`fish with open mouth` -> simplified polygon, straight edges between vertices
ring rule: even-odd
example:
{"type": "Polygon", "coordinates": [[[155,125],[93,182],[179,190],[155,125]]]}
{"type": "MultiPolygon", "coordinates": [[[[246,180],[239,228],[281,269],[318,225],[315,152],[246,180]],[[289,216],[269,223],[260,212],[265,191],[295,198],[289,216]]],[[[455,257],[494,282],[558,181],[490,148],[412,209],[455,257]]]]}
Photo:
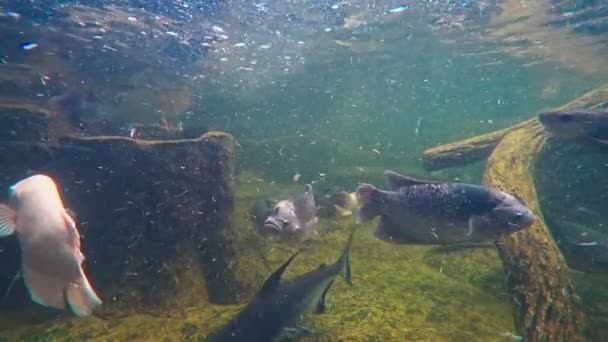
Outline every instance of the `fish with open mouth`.
{"type": "MultiPolygon", "coordinates": [[[[263,225],[257,225],[257,230],[264,236],[269,236],[276,237],[287,240],[304,241],[311,237],[313,230],[313,226],[318,222],[316,201],[315,200],[311,184],[306,184],[303,192],[291,195],[288,199],[281,200],[276,203],[268,216],[265,220],[263,225]]],[[[263,210],[256,210],[262,213],[263,210]]]]}

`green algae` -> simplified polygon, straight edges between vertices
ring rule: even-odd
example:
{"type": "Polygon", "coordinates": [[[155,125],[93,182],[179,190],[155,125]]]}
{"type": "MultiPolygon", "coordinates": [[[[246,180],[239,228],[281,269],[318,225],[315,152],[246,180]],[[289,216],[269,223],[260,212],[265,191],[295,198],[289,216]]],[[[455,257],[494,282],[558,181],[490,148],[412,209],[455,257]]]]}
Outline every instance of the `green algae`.
{"type": "MultiPolygon", "coordinates": [[[[485,341],[510,340],[503,334],[514,331],[511,304],[505,295],[504,280],[501,263],[494,248],[487,246],[446,252],[434,246],[406,246],[389,244],[375,239],[372,234],[374,222],[357,229],[351,252],[352,288],[340,279],[336,281],[327,298],[327,309],[325,313],[306,317],[301,324],[326,333],[307,340],[330,341],[396,341],[411,340],[434,341],[485,341]]],[[[0,340],[45,341],[199,341],[210,332],[222,326],[251,298],[264,279],[260,274],[267,275],[300,247],[296,244],[269,242],[256,234],[247,218],[247,212],[253,200],[274,194],[283,187],[262,182],[239,182],[236,188],[235,224],[238,229],[237,240],[242,249],[242,269],[251,269],[250,273],[241,275],[251,285],[240,294],[241,305],[214,305],[207,303],[203,293],[197,302],[184,303],[184,307],[165,312],[129,314],[125,316],[78,318],[63,318],[36,325],[12,322],[3,324],[0,340]]],[[[339,220],[321,219],[317,227],[318,234],[307,244],[308,248],[291,264],[285,275],[286,279],[315,268],[321,263],[332,263],[340,254],[349,231],[355,224],[351,217],[339,220]]],[[[301,185],[293,184],[289,188],[297,189],[301,185]]]]}

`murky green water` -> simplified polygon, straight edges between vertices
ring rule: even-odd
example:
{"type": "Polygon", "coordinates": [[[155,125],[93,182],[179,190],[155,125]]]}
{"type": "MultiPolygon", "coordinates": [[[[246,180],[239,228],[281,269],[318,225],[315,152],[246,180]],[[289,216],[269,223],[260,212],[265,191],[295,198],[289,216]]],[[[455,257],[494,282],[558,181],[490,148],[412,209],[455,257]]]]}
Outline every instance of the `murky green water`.
{"type": "MultiPolygon", "coordinates": [[[[103,6],[96,2],[34,4],[0,0],[0,90],[0,120],[5,121],[5,158],[0,157],[2,187],[38,172],[52,172],[67,205],[83,208],[84,216],[75,217],[84,240],[85,267],[93,285],[102,283],[103,310],[92,317],[78,318],[32,304],[21,281],[10,284],[20,262],[16,240],[2,240],[2,287],[6,292],[0,336],[6,341],[150,341],[197,341],[224,324],[253,297],[265,278],[301,246],[308,247],[288,269],[286,279],[334,261],[355,221],[353,217],[321,217],[312,240],[304,243],[269,241],[254,231],[247,212],[255,201],[301,190],[304,184],[312,183],[320,189],[353,191],[360,182],[384,185],[383,171],[389,169],[422,178],[481,184],[485,161],[432,172],[423,169],[422,152],[432,147],[503,129],[533,117],[539,110],[558,107],[606,83],[606,67],[598,59],[606,53],[605,33],[584,34],[577,25],[546,25],[567,15],[584,24],[576,9],[541,1],[525,7],[515,2],[425,2],[406,4],[387,1],[218,3],[198,1],[159,5],[154,2],[118,1],[103,6]],[[202,194],[190,200],[218,210],[190,210],[189,204],[162,204],[146,192],[124,192],[128,202],[96,202],[95,193],[106,193],[103,187],[128,187],[131,182],[126,175],[118,186],[101,181],[86,188],[77,172],[83,164],[66,162],[62,150],[26,150],[27,162],[15,157],[13,146],[50,143],[65,144],[64,136],[112,135],[146,140],[137,124],[152,125],[157,139],[194,138],[207,131],[224,131],[235,138],[234,187],[217,186],[231,194],[225,207],[215,208],[216,195],[202,194]],[[227,267],[242,284],[225,286],[238,289],[229,303],[218,303],[209,287],[213,277],[204,266],[207,239],[181,244],[194,236],[174,232],[219,214],[228,207],[227,244],[231,248],[227,267]],[[93,95],[59,116],[48,99],[79,90],[93,95]],[[37,130],[15,113],[41,114],[51,123],[44,139],[25,137],[24,133],[37,130]],[[140,261],[145,273],[95,274],[105,262],[126,269],[140,261]],[[96,240],[101,223],[89,222],[90,217],[103,217],[117,235],[96,240]],[[138,243],[142,239],[159,248],[148,256],[138,243]],[[139,200],[131,214],[132,198],[139,200]],[[153,285],[156,276],[165,282],[153,285]]],[[[500,257],[492,243],[472,247],[447,249],[434,246],[388,244],[373,237],[374,222],[358,227],[351,257],[353,287],[337,279],[328,296],[327,312],[305,317],[302,324],[324,331],[310,341],[510,341],[523,339],[513,317],[514,306],[500,257]]],[[[533,170],[542,213],[549,221],[561,215],[605,233],[605,148],[573,142],[550,142],[533,170]]],[[[154,175],[149,184],[171,183],[179,193],[155,192],[176,200],[191,196],[188,182],[206,183],[205,179],[173,177],[194,164],[204,170],[216,160],[199,159],[177,152],[170,159],[154,158],[145,173],[124,173],[140,183],[147,180],[137,174],[154,175]],[[150,172],[168,163],[167,174],[150,172]]],[[[602,340],[606,281],[604,269],[591,272],[572,271],[571,276],[583,302],[594,340],[602,340]]],[[[99,165],[110,174],[126,172],[156,148],[149,144],[114,149],[116,165],[99,165]]]]}

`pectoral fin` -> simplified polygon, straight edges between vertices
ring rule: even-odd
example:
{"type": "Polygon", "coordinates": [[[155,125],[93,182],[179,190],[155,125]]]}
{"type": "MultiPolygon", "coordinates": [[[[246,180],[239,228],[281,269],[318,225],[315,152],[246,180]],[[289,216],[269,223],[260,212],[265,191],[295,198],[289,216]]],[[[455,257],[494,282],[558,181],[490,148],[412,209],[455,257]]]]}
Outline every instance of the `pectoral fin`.
{"type": "Polygon", "coordinates": [[[314,313],[321,314],[319,313],[324,313],[326,309],[326,296],[333,283],[333,279],[325,289],[320,297],[315,310],[314,313]]]}
{"type": "Polygon", "coordinates": [[[468,227],[467,236],[470,237],[481,230],[482,221],[483,221],[482,217],[477,215],[472,215],[469,219],[468,223],[468,227]]]}
{"type": "Polygon", "coordinates": [[[16,228],[16,213],[11,208],[4,204],[0,204],[0,237],[5,237],[10,235],[14,233],[16,228]]]}

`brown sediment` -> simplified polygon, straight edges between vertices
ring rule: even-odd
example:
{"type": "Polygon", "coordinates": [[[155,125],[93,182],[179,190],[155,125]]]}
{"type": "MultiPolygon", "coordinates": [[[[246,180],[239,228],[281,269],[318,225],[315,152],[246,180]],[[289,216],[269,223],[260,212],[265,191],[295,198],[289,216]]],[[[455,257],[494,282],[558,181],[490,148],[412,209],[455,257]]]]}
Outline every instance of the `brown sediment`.
{"type": "MultiPolygon", "coordinates": [[[[489,156],[484,177],[484,183],[505,191],[517,194],[536,213],[538,218],[531,227],[523,231],[510,235],[496,245],[498,249],[506,271],[508,286],[514,302],[514,314],[518,331],[528,341],[579,341],[584,340],[585,319],[580,300],[570,279],[567,265],[542,220],[531,169],[549,134],[535,117],[512,127],[480,136],[441,146],[425,151],[425,166],[436,169],[463,164],[489,156]]],[[[608,102],[608,86],[587,93],[573,101],[557,109],[562,110],[585,107],[590,109],[608,102]]]]}

